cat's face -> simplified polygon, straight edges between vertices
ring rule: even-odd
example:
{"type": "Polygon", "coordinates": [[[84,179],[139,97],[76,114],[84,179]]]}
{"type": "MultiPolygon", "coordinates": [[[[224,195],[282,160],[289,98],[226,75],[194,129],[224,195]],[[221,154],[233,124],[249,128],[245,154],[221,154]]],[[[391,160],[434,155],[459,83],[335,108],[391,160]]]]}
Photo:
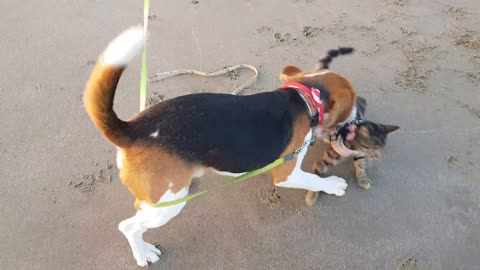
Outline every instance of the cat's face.
{"type": "Polygon", "coordinates": [[[357,125],[357,128],[355,138],[350,142],[352,150],[355,150],[363,153],[372,159],[378,159],[382,156],[383,152],[383,148],[385,147],[388,134],[395,131],[399,129],[399,126],[391,125],[387,125],[376,123],[369,121],[365,121],[357,125]]]}

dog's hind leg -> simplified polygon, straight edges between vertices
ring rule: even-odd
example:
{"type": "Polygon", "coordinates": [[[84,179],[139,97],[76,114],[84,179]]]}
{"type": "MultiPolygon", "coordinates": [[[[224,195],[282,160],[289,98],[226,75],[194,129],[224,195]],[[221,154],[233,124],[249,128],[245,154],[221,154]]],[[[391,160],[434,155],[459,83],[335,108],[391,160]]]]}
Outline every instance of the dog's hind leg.
{"type": "Polygon", "coordinates": [[[191,183],[191,179],[199,175],[204,169],[185,162],[161,149],[155,148],[147,148],[140,146],[121,150],[117,156],[117,162],[120,166],[120,177],[122,181],[136,197],[135,207],[137,211],[136,215],[121,222],[118,227],[127,239],[138,265],[142,266],[158,261],[161,253],[155,246],[145,242],[142,238],[143,233],[152,228],[156,228],[164,225],[181,212],[187,202],[165,207],[154,207],[151,205],[160,202],[167,202],[186,197],[191,183]]]}
{"type": "MultiPolygon", "coordinates": [[[[175,205],[166,207],[156,208],[145,203],[141,203],[139,206],[140,208],[134,216],[121,222],[118,227],[120,231],[124,234],[128,241],[132,250],[134,258],[135,258],[139,266],[145,266],[149,263],[154,263],[159,260],[159,256],[161,255],[161,251],[153,245],[144,241],[142,237],[143,233],[152,228],[156,228],[164,225],[174,217],[178,215],[186,204],[185,202],[175,205]]],[[[188,187],[182,189],[178,192],[174,193],[169,190],[162,196],[159,202],[166,202],[182,198],[188,195],[188,187]]]]}

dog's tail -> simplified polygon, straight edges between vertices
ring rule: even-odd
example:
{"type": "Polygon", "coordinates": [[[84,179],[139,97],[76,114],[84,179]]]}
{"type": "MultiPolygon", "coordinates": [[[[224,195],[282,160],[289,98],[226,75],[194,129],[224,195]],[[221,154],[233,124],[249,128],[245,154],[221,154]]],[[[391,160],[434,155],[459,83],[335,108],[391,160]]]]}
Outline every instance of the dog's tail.
{"type": "Polygon", "coordinates": [[[354,50],[353,48],[349,47],[339,47],[338,49],[334,50],[330,50],[328,51],[327,56],[319,60],[319,64],[317,67],[317,69],[328,69],[330,64],[333,59],[334,58],[340,55],[343,55],[352,53],[354,50]]]}
{"type": "Polygon", "coordinates": [[[114,144],[121,147],[130,145],[132,141],[128,131],[128,123],[119,119],[113,110],[113,101],[118,82],[123,71],[127,65],[136,55],[140,53],[144,45],[146,38],[142,27],[133,27],[126,30],[119,35],[111,42],[100,56],[91,74],[87,84],[83,100],[87,112],[92,120],[108,140],[114,144]]]}

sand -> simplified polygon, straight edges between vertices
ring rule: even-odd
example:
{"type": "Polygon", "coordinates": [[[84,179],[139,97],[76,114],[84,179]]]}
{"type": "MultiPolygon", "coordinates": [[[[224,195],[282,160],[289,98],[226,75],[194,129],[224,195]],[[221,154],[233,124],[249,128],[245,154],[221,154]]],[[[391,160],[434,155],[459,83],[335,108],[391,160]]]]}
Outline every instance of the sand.
{"type": "MultiPolygon", "coordinates": [[[[478,143],[480,136],[480,57],[479,38],[480,6],[477,0],[448,1],[378,0],[284,0],[240,1],[186,0],[182,1],[151,1],[150,34],[148,57],[149,73],[185,68],[213,71],[224,66],[246,63],[256,66],[260,72],[259,81],[243,94],[269,91],[280,85],[278,74],[283,66],[293,64],[309,70],[327,50],[341,46],[352,46],[357,49],[354,55],[334,60],[331,68],[350,79],[359,94],[368,100],[367,117],[372,120],[400,125],[402,130],[390,137],[383,160],[368,163],[368,170],[373,182],[372,189],[366,192],[356,185],[351,164],[346,164],[331,172],[347,179],[349,186],[344,198],[322,194],[314,208],[304,206],[304,191],[278,188],[275,193],[268,173],[188,203],[181,214],[164,227],[148,231],[143,238],[159,245],[164,254],[150,269],[477,269],[480,263],[480,155],[478,143]]],[[[118,222],[134,214],[133,198],[119,181],[114,163],[115,148],[102,137],[84,111],[81,99],[84,85],[98,54],[115,35],[128,26],[142,23],[142,1],[7,1],[0,3],[1,24],[0,101],[0,269],[137,269],[127,242],[117,228],[118,222]]],[[[221,78],[204,79],[185,76],[149,84],[150,104],[189,93],[210,92],[227,93],[250,77],[247,70],[221,78]]],[[[123,75],[114,108],[123,119],[138,111],[139,57],[123,75]]],[[[218,184],[226,178],[208,174],[194,182],[194,191],[218,184]]],[[[313,160],[324,147],[319,142],[310,152],[304,168],[309,170],[313,160]]]]}

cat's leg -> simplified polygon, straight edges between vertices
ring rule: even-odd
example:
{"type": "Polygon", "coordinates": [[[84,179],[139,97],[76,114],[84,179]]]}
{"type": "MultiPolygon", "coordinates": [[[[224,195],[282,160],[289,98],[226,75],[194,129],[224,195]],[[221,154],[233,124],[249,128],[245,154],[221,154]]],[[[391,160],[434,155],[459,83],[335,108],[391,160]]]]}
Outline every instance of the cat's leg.
{"type": "Polygon", "coordinates": [[[367,175],[366,170],[366,157],[364,156],[355,156],[354,158],[354,162],[356,173],[356,175],[357,181],[360,187],[367,190],[371,188],[371,182],[367,175]]]}
{"type": "Polygon", "coordinates": [[[313,172],[318,175],[322,177],[324,177],[328,171],[330,165],[332,164],[329,164],[323,160],[316,160],[313,167],[313,172]]]}

